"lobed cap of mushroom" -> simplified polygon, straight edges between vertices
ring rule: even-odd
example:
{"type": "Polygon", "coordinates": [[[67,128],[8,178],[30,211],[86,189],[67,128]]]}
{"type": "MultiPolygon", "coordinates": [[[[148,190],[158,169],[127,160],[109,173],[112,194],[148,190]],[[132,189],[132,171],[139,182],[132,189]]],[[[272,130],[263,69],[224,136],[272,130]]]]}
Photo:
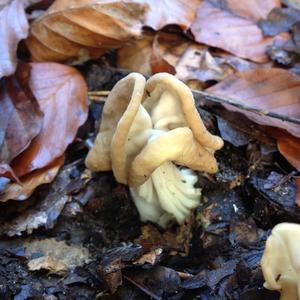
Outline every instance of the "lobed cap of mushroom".
{"type": "Polygon", "coordinates": [[[129,172],[128,184],[133,187],[143,184],[151,175],[157,167],[168,161],[173,161],[178,164],[194,170],[203,171],[210,173],[215,173],[218,169],[216,160],[213,155],[194,139],[193,133],[190,128],[186,127],[178,128],[165,132],[151,140],[147,144],[142,150],[134,159],[131,165],[129,172]]]}
{"type": "MultiPolygon", "coordinates": [[[[86,166],[93,171],[107,171],[112,169],[111,146],[113,137],[117,132],[118,142],[116,138],[115,141],[114,148],[120,169],[120,173],[124,173],[124,152],[125,143],[126,141],[128,132],[144,95],[145,79],[140,73],[132,73],[117,82],[109,94],[104,106],[102,114],[101,123],[98,134],[95,140],[93,148],[89,152],[85,161],[86,166]]],[[[120,177],[124,178],[124,174],[120,177]]],[[[119,181],[125,183],[124,180],[119,181]]]]}
{"type": "MultiPolygon", "coordinates": [[[[112,169],[117,181],[132,186],[138,186],[144,183],[156,168],[167,161],[173,161],[179,165],[183,165],[195,170],[213,173],[217,172],[217,163],[213,155],[215,150],[220,149],[223,145],[222,139],[209,133],[202,121],[196,108],[193,96],[189,88],[174,76],[167,73],[160,73],[153,76],[146,82],[144,77],[137,73],[132,73],[118,82],[112,90],[104,106],[100,129],[93,148],[89,153],[86,159],[86,166],[95,171],[104,171],[112,169]],[[147,100],[146,93],[157,91],[170,91],[177,99],[171,104],[179,106],[178,110],[185,120],[178,128],[165,131],[145,142],[142,149],[138,149],[137,154],[129,163],[127,150],[129,133],[140,112],[143,101],[147,100]]],[[[140,121],[141,129],[148,127],[140,121]]],[[[160,101],[152,96],[151,101],[160,101]]]]}
{"type": "Polygon", "coordinates": [[[262,271],[264,276],[265,282],[264,286],[269,289],[274,290],[281,290],[281,300],[286,299],[291,300],[298,299],[297,294],[299,292],[299,275],[297,271],[300,267],[300,257],[299,253],[300,237],[300,225],[292,223],[280,223],[273,228],[272,233],[267,240],[264,252],[261,262],[262,271]]]}
{"type": "Polygon", "coordinates": [[[176,94],[180,102],[181,108],[186,120],[188,126],[192,131],[197,141],[203,146],[214,150],[218,150],[222,148],[224,144],[223,140],[219,137],[212,134],[207,130],[197,110],[192,92],[188,86],[174,76],[168,73],[159,73],[154,75],[147,81],[146,85],[146,89],[148,93],[153,92],[157,86],[161,86],[161,90],[169,90],[176,94]]]}

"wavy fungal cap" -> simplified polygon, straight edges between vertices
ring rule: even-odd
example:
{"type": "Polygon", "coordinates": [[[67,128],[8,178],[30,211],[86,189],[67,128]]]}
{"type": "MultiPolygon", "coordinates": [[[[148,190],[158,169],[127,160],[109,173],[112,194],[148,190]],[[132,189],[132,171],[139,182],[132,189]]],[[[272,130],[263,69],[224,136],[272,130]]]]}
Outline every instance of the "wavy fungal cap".
{"type": "Polygon", "coordinates": [[[282,223],[273,227],[272,234],[268,237],[263,256],[261,261],[261,265],[265,281],[264,286],[267,289],[280,291],[281,295],[280,300],[300,300],[300,251],[299,253],[300,245],[300,225],[291,223],[282,223]]]}
{"type": "Polygon", "coordinates": [[[195,106],[193,95],[188,87],[172,75],[165,73],[160,73],[153,76],[147,81],[141,74],[132,73],[117,83],[110,93],[104,105],[100,128],[93,147],[86,158],[86,166],[93,171],[103,171],[112,170],[117,181],[130,186],[131,194],[143,220],[157,223],[164,227],[172,218],[181,224],[189,215],[191,210],[199,204],[200,198],[200,190],[193,187],[198,178],[191,170],[215,173],[218,169],[214,153],[224,145],[221,138],[208,132],[203,123],[195,106]],[[183,166],[187,169],[179,169],[178,166],[183,166]]]}

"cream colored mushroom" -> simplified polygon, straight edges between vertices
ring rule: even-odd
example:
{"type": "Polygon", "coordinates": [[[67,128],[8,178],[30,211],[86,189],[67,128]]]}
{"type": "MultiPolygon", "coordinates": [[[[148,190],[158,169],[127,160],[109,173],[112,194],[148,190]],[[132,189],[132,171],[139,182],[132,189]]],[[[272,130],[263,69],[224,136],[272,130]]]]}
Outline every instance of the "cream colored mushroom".
{"type": "Polygon", "coordinates": [[[268,237],[263,256],[261,261],[261,265],[265,281],[264,285],[267,289],[280,291],[281,295],[280,300],[299,300],[300,298],[300,225],[291,223],[282,223],[273,227],[272,234],[268,237]]]}
{"type": "Polygon", "coordinates": [[[95,144],[88,154],[86,161],[87,167],[94,171],[103,171],[112,169],[117,181],[130,186],[131,194],[143,220],[157,223],[164,227],[170,219],[174,219],[181,224],[189,215],[191,210],[199,205],[201,191],[193,187],[198,178],[190,169],[212,173],[217,172],[217,164],[213,153],[224,145],[222,139],[209,133],[205,127],[196,109],[192,93],[187,86],[170,74],[162,73],[154,75],[146,83],[143,75],[132,73],[117,83],[111,92],[104,106],[102,120],[95,144]],[[176,165],[188,167],[189,169],[179,169],[176,165]]]}

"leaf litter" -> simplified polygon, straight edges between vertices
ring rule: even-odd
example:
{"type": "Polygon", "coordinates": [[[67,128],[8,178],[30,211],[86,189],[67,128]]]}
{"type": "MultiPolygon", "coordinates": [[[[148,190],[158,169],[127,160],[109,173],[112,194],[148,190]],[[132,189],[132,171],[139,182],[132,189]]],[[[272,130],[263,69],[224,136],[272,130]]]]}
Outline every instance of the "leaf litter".
{"type": "MultiPolygon", "coordinates": [[[[194,299],[277,299],[279,293],[262,289],[263,279],[259,264],[269,231],[277,222],[287,221],[300,222],[299,206],[299,154],[297,78],[282,67],[296,71],[299,63],[298,50],[298,24],[293,18],[285,20],[290,24],[279,31],[278,24],[270,25],[276,38],[265,36],[259,26],[275,11],[287,9],[278,1],[252,1],[242,6],[236,1],[194,1],[187,7],[180,1],[139,1],[141,10],[131,11],[135,17],[126,20],[124,39],[108,34],[104,39],[106,45],[83,44],[83,50],[75,43],[86,41],[94,35],[81,35],[79,30],[63,31],[65,18],[72,3],[80,13],[79,5],[72,1],[45,1],[43,9],[53,3],[52,7],[31,24],[31,36],[26,42],[34,60],[50,61],[45,64],[30,63],[31,75],[19,83],[22,91],[30,101],[36,98],[40,110],[44,113],[42,127],[26,139],[25,147],[12,148],[13,155],[7,156],[0,179],[1,232],[0,247],[0,296],[4,299],[23,299],[38,297],[53,299],[194,299]],[[126,187],[116,183],[111,173],[93,174],[85,169],[83,162],[90,143],[96,135],[103,104],[90,92],[89,114],[87,119],[87,90],[84,80],[88,83],[89,91],[102,91],[104,95],[121,78],[128,74],[131,69],[149,75],[163,71],[170,72],[197,89],[194,93],[198,110],[207,128],[215,134],[221,134],[226,141],[225,146],[217,155],[220,169],[216,176],[198,173],[198,183],[203,189],[202,203],[190,220],[181,226],[174,226],[164,231],[151,224],[141,224],[126,187]],[[80,64],[77,69],[52,63],[71,59],[80,64]],[[116,48],[121,48],[97,61],[81,62],[116,48]],[[86,258],[73,263],[64,259],[75,259],[79,251],[86,258]],[[42,247],[28,254],[28,249],[36,244],[42,247]],[[137,24],[137,31],[130,31],[130,25],[137,24]],[[47,36],[42,35],[44,29],[53,31],[47,36]],[[215,22],[214,13],[220,16],[219,22],[215,22]],[[61,249],[63,254],[56,255],[61,249]]],[[[6,133],[8,117],[1,119],[2,141],[8,138],[6,133]]],[[[18,58],[30,60],[24,44],[20,44],[18,58]]],[[[109,1],[120,13],[119,17],[124,21],[118,1],[109,1]]],[[[287,5],[297,10],[297,1],[283,1],[287,5]]],[[[98,1],[83,1],[85,10],[98,1]]],[[[94,21],[83,14],[80,18],[92,25],[94,21]]],[[[5,88],[7,78],[1,78],[5,88]]],[[[116,15],[110,15],[111,20],[115,21],[116,15]]]]}

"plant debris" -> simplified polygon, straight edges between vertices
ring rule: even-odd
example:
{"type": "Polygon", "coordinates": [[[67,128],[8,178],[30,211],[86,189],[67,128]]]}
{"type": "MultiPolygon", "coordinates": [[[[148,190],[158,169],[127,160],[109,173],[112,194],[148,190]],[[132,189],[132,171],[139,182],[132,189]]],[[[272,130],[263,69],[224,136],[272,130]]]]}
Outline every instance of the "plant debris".
{"type": "MultiPolygon", "coordinates": [[[[300,223],[299,142],[300,113],[299,108],[300,42],[299,0],[240,1],[236,0],[193,0],[188,3],[182,0],[101,1],[97,0],[0,0],[0,90],[0,299],[32,299],[62,300],[71,299],[141,299],[274,300],[280,297],[280,292],[265,289],[263,284],[271,280],[282,283],[285,278],[269,277],[262,273],[261,260],[272,230],[279,222],[300,223]],[[122,170],[109,164],[104,172],[91,172],[84,163],[98,133],[99,124],[103,124],[110,92],[117,83],[134,71],[142,73],[148,78],[171,77],[157,73],[166,72],[175,76],[190,87],[194,116],[201,118],[209,133],[224,138],[224,147],[215,153],[208,149],[215,158],[215,174],[199,171],[193,174],[194,189],[200,189],[199,202],[182,224],[171,223],[164,229],[150,222],[142,222],[128,187],[114,179],[122,170]]],[[[119,94],[115,99],[114,114],[123,104],[119,94]]],[[[178,111],[165,105],[164,116],[172,112],[178,119],[178,111]]],[[[116,158],[124,157],[125,148],[115,147],[116,158]]],[[[179,102],[178,91],[170,93],[174,102],[179,102]]],[[[165,134],[176,129],[176,122],[165,129],[165,134]]],[[[152,94],[151,86],[141,93],[146,97],[152,94]]],[[[186,147],[174,138],[174,147],[186,147]]],[[[115,140],[120,143],[126,136],[116,135],[115,140]]],[[[163,150],[157,147],[153,153],[158,157],[163,150]]],[[[185,111],[187,120],[191,121],[191,111],[185,111]]],[[[152,164],[151,154],[142,158],[152,164]]],[[[143,169],[138,163],[134,170],[138,172],[143,169]]],[[[120,130],[117,120],[110,120],[120,130]]],[[[134,91],[126,88],[125,92],[132,95],[134,91]]],[[[154,122],[153,113],[149,110],[150,119],[154,122]]],[[[149,149],[149,141],[143,147],[149,149]]]]}

